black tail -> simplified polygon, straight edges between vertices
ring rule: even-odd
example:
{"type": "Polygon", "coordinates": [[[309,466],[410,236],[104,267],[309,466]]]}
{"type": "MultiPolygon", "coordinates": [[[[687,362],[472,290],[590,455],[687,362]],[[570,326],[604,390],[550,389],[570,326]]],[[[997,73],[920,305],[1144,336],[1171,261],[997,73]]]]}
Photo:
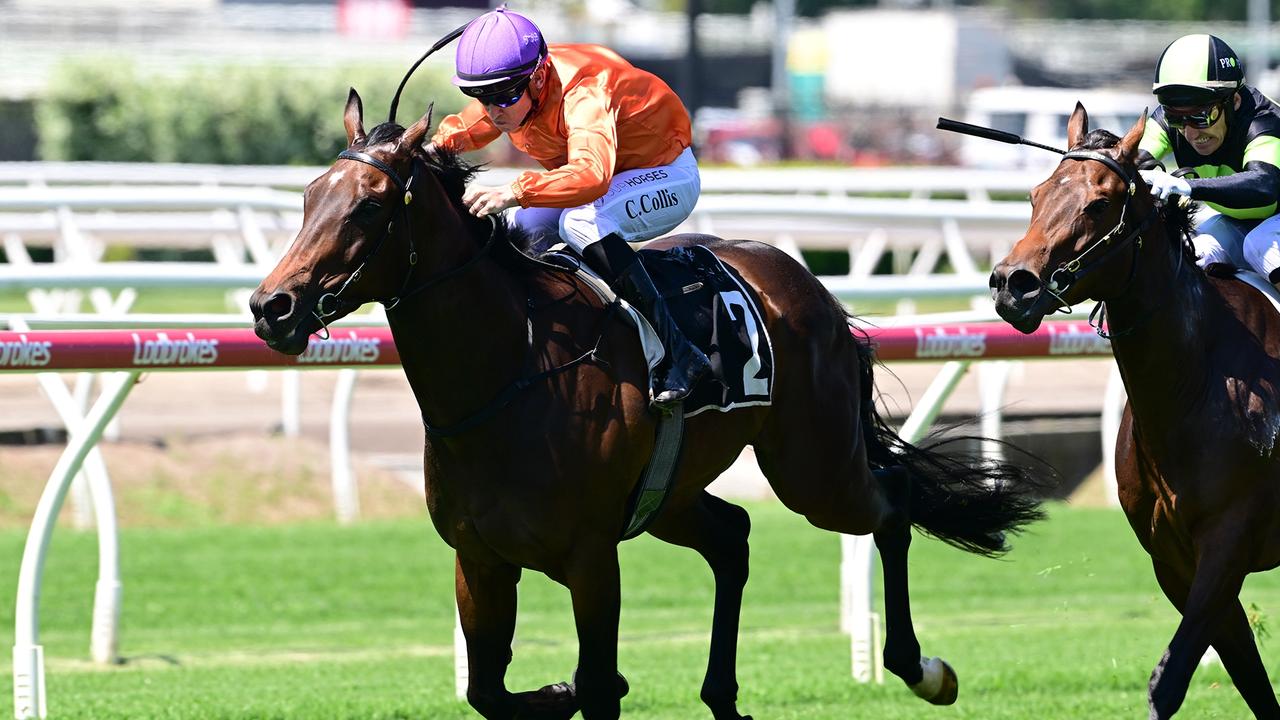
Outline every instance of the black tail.
{"type": "Polygon", "coordinates": [[[1058,473],[1043,461],[1006,443],[1000,443],[1009,451],[1008,456],[1022,458],[1024,462],[997,462],[958,448],[960,444],[975,441],[1000,442],[971,436],[949,438],[918,447],[900,438],[878,414],[873,394],[873,367],[875,362],[869,342],[855,337],[858,345],[862,386],[861,411],[869,461],[873,469],[903,468],[911,483],[909,522],[921,531],[965,551],[991,557],[1007,552],[1006,535],[1019,533],[1028,523],[1044,518],[1040,499],[1058,483],[1058,473]]]}

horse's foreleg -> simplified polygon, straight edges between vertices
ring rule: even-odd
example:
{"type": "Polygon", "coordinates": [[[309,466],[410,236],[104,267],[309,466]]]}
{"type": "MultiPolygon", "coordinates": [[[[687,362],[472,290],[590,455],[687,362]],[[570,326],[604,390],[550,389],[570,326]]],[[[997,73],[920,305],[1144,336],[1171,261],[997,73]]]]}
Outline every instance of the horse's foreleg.
{"type": "MultiPolygon", "coordinates": [[[[1218,624],[1218,630],[1212,642],[1236,688],[1257,718],[1280,718],[1280,708],[1265,667],[1260,657],[1248,619],[1237,598],[1223,613],[1218,624]]],[[[1184,611],[1189,593],[1189,583],[1170,567],[1158,560],[1153,560],[1155,573],[1161,587],[1170,601],[1180,612],[1184,611]]]]}
{"type": "Polygon", "coordinates": [[[886,632],[884,658],[885,668],[902,679],[919,696],[933,704],[946,705],[954,703],[958,694],[958,680],[953,668],[938,658],[922,659],[920,645],[914,631],[910,608],[907,558],[911,540],[911,529],[909,515],[910,476],[896,468],[876,473],[892,511],[873,534],[881,558],[883,578],[886,632]]]}
{"type": "Polygon", "coordinates": [[[620,714],[620,698],[624,690],[617,671],[617,650],[620,609],[620,580],[616,544],[611,540],[581,542],[565,568],[565,583],[570,591],[579,644],[578,668],[575,674],[575,692],[584,720],[616,720],[620,714]]]}
{"type": "Polygon", "coordinates": [[[716,720],[744,720],[737,710],[736,654],[742,597],[748,574],[750,520],[745,510],[703,491],[697,503],[687,508],[667,508],[650,529],[650,533],[664,541],[693,549],[701,554],[711,567],[715,580],[715,601],[708,666],[701,692],[701,699],[711,710],[716,720]]]}
{"type": "MultiPolygon", "coordinates": [[[[1151,720],[1166,720],[1175,714],[1183,702],[1193,674],[1200,659],[1225,625],[1220,622],[1226,612],[1235,604],[1245,575],[1230,558],[1243,555],[1234,537],[1201,537],[1201,547],[1213,549],[1201,556],[1182,608],[1183,617],[1173,637],[1151,676],[1148,691],[1151,720]]],[[[1161,565],[1157,564],[1157,578],[1161,577],[1161,565]]],[[[1171,594],[1170,599],[1178,604],[1171,594]]],[[[1165,579],[1160,584],[1165,587],[1165,579]]]]}
{"type": "Polygon", "coordinates": [[[516,613],[516,585],[520,576],[520,568],[505,564],[487,564],[469,560],[458,554],[456,558],[455,587],[459,618],[466,641],[469,673],[467,699],[470,705],[487,720],[511,720],[516,717],[516,702],[505,686],[505,673],[510,660],[516,613]]]}

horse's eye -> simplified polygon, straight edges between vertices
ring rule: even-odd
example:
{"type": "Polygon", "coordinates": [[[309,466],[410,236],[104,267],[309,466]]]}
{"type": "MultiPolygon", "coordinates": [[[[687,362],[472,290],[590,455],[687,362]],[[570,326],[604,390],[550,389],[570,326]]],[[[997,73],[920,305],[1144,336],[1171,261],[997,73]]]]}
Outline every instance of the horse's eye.
{"type": "Polygon", "coordinates": [[[382,205],[376,201],[371,199],[366,199],[359,203],[352,214],[352,219],[359,223],[363,224],[372,222],[378,218],[382,210],[382,205]]]}
{"type": "Polygon", "coordinates": [[[1111,202],[1107,199],[1103,198],[1094,201],[1088,204],[1085,209],[1086,213],[1095,218],[1100,216],[1105,213],[1111,202]]]}

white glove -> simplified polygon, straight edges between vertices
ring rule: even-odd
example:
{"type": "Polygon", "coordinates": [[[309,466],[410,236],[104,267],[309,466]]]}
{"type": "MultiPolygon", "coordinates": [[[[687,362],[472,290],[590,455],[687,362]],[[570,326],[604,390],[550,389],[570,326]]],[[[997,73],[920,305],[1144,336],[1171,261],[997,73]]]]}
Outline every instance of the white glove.
{"type": "Polygon", "coordinates": [[[1191,188],[1187,180],[1157,169],[1139,170],[1143,179],[1148,183],[1152,197],[1165,201],[1172,195],[1181,195],[1190,198],[1191,188]]]}

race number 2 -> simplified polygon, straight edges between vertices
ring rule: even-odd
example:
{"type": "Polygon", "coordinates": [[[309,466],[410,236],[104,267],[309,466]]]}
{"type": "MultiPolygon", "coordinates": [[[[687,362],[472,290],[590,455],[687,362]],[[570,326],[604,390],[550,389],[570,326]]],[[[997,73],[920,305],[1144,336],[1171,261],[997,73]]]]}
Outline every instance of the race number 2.
{"type": "Polygon", "coordinates": [[[769,392],[768,378],[758,378],[762,365],[760,354],[760,329],[744,295],[738,291],[724,291],[719,295],[735,321],[739,319],[735,313],[740,313],[742,322],[749,337],[752,355],[743,365],[742,387],[744,396],[767,396],[769,392]]]}

